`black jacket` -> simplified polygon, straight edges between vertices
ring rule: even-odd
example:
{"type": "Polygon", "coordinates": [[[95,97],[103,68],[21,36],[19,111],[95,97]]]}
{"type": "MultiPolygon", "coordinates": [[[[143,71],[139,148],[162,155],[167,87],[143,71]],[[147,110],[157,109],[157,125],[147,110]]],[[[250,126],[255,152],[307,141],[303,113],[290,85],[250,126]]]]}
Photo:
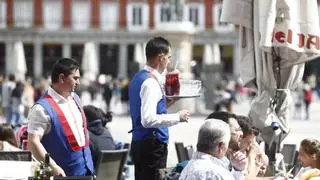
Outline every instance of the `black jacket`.
{"type": "Polygon", "coordinates": [[[95,169],[96,169],[98,158],[101,150],[113,150],[115,149],[115,145],[114,141],[110,132],[107,128],[103,127],[101,119],[99,119],[92,121],[88,122],[89,137],[90,143],[90,147],[92,155],[94,165],[95,169]]]}

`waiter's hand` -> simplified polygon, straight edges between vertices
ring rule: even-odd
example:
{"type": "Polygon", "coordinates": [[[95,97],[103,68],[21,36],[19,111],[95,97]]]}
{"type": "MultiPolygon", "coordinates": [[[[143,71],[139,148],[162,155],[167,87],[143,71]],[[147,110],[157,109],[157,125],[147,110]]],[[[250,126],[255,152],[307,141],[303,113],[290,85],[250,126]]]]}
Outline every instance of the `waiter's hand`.
{"type": "Polygon", "coordinates": [[[66,175],[64,171],[61,167],[56,164],[51,166],[52,167],[54,176],[60,176],[65,177],[66,175]]]}
{"type": "Polygon", "coordinates": [[[188,122],[188,121],[190,117],[190,113],[186,110],[182,110],[178,112],[180,118],[180,122],[188,122]]]}

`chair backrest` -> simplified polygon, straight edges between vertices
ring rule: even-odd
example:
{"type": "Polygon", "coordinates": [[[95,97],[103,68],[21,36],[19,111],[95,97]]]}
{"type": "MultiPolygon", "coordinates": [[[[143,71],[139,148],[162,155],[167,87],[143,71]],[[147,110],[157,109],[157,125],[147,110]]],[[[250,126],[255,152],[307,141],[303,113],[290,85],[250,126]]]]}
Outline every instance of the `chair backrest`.
{"type": "Polygon", "coordinates": [[[179,163],[183,161],[188,160],[188,156],[185,149],[184,144],[181,142],[175,142],[175,148],[177,153],[178,161],[179,163]]]}
{"type": "Polygon", "coordinates": [[[185,147],[186,154],[187,156],[187,160],[190,160],[191,159],[194,152],[193,147],[192,145],[189,145],[185,147]]]}
{"type": "Polygon", "coordinates": [[[294,168],[292,172],[293,175],[296,176],[301,168],[302,166],[301,162],[299,160],[299,152],[298,149],[295,153],[295,156],[293,164],[294,168]]]}
{"type": "Polygon", "coordinates": [[[92,176],[75,176],[61,177],[60,177],[57,176],[52,179],[57,180],[94,180],[92,176]]]}
{"type": "Polygon", "coordinates": [[[32,155],[30,151],[0,151],[0,160],[5,160],[22,161],[31,161],[32,159],[32,155]]]}
{"type": "Polygon", "coordinates": [[[122,178],[122,174],[123,170],[126,160],[128,152],[128,149],[122,149],[118,150],[102,150],[98,159],[98,163],[96,169],[97,179],[102,180],[119,180],[122,178]]]}
{"type": "Polygon", "coordinates": [[[296,152],[297,147],[296,144],[284,144],[282,149],[281,152],[284,157],[284,161],[287,165],[292,166],[294,164],[296,152]]]}

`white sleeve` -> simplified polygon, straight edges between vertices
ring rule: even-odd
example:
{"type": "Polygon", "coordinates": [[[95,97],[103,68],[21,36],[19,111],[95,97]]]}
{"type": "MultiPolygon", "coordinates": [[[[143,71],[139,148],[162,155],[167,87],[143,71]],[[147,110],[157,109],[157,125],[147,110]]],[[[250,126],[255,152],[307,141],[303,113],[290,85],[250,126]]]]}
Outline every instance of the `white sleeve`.
{"type": "Polygon", "coordinates": [[[40,104],[35,104],[31,109],[28,115],[28,133],[42,136],[50,131],[51,128],[50,117],[45,110],[40,104]]]}
{"type": "Polygon", "coordinates": [[[141,87],[140,93],[141,103],[141,124],[146,128],[158,128],[169,127],[178,124],[180,121],[179,115],[178,113],[170,114],[157,114],[157,105],[158,103],[161,99],[163,95],[162,91],[159,84],[158,83],[154,78],[147,78],[143,83],[141,87]]]}

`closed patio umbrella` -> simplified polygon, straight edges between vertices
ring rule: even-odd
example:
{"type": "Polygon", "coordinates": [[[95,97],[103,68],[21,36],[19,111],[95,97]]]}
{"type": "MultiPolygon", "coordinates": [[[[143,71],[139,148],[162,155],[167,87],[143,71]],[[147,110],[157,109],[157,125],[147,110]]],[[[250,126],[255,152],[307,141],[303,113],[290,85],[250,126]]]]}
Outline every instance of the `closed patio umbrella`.
{"type": "Polygon", "coordinates": [[[17,80],[24,81],[25,79],[25,75],[27,72],[26,60],[24,50],[23,43],[20,41],[14,43],[12,58],[12,61],[8,63],[10,63],[10,65],[8,71],[10,74],[14,74],[17,80]]]}
{"type": "Polygon", "coordinates": [[[141,44],[140,43],[136,43],[134,49],[134,61],[138,63],[139,63],[140,66],[145,63],[144,60],[143,49],[141,44]]]}
{"type": "Polygon", "coordinates": [[[87,42],[84,47],[84,51],[82,59],[82,66],[83,76],[85,80],[94,81],[95,81],[97,76],[99,72],[98,65],[98,61],[97,52],[95,46],[96,45],[92,42],[87,42]]]}
{"type": "Polygon", "coordinates": [[[240,45],[241,66],[241,77],[246,86],[254,90],[257,95],[251,105],[249,116],[253,121],[255,126],[261,130],[261,136],[269,147],[274,143],[278,144],[283,140],[290,131],[289,116],[289,107],[292,101],[290,92],[301,82],[304,71],[304,62],[309,61],[319,54],[319,25],[317,0],[284,1],[286,0],[223,0],[222,21],[228,22],[240,25],[239,38],[240,36],[240,45]],[[274,127],[273,129],[274,122],[280,126],[276,132],[274,127]]]}

